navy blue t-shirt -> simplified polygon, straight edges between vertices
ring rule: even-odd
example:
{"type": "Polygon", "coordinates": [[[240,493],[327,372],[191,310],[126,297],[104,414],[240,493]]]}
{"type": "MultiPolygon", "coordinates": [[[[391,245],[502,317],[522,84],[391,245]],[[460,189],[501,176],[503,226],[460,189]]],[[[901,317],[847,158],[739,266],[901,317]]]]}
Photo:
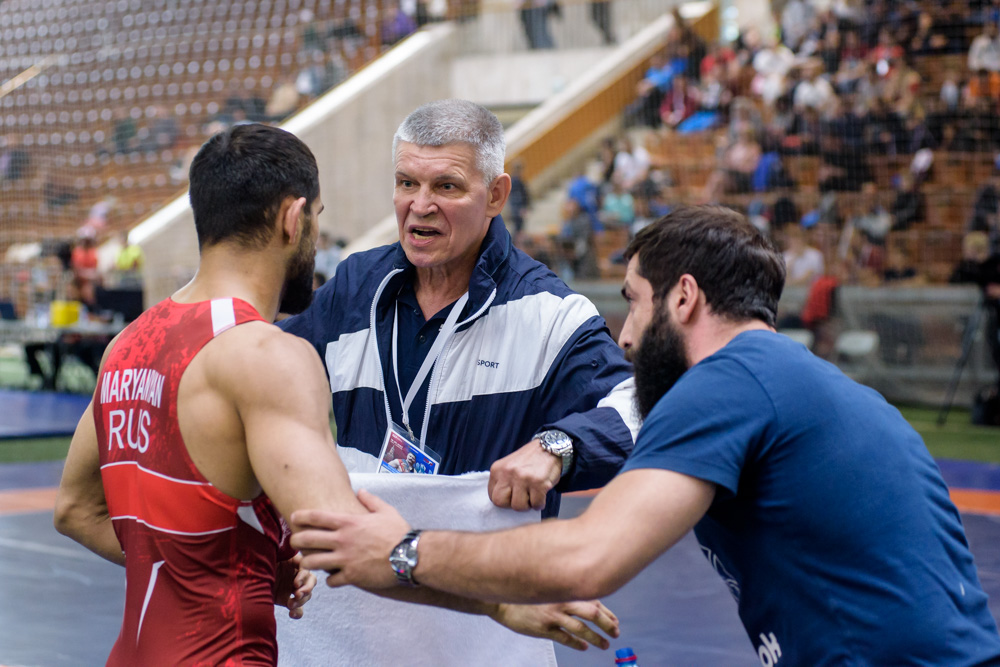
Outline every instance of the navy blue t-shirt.
{"type": "Polygon", "coordinates": [[[646,468],[666,469],[715,483],[716,500],[694,530],[706,556],[733,592],[744,625],[764,665],[976,665],[1000,659],[1000,637],[977,576],[959,516],[936,465],[918,434],[877,392],[860,385],[785,336],[767,331],[743,332],[720,351],[691,368],[652,410],[622,471],[646,468]]]}

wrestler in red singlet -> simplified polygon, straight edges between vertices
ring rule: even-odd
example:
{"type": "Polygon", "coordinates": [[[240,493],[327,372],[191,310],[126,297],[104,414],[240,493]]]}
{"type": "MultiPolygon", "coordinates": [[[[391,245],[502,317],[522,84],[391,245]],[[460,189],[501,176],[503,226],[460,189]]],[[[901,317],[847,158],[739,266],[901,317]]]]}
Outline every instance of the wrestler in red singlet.
{"type": "Polygon", "coordinates": [[[294,552],[279,553],[282,533],[279,515],[264,493],[251,501],[242,501],[221,493],[202,476],[193,463],[179,430],[177,401],[178,389],[184,370],[206,343],[233,326],[263,318],[247,303],[237,299],[222,299],[182,305],[168,299],[146,312],[121,335],[105,362],[93,404],[100,453],[101,473],[111,519],[125,554],[127,589],[123,625],[107,664],[117,666],[150,665],[150,655],[161,665],[274,665],[277,659],[274,611],[276,563],[294,552]]]}

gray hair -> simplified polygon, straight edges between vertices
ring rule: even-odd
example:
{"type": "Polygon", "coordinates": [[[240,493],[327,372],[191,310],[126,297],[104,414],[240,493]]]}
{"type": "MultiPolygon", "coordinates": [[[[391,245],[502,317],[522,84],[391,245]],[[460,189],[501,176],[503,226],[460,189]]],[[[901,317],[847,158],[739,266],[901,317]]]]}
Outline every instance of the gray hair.
{"type": "Polygon", "coordinates": [[[395,162],[399,141],[420,145],[436,147],[456,143],[464,143],[473,146],[477,167],[488,185],[504,172],[505,138],[503,126],[495,115],[484,107],[469,101],[457,99],[447,99],[429,103],[421,106],[409,114],[400,125],[393,138],[393,158],[395,162]]]}

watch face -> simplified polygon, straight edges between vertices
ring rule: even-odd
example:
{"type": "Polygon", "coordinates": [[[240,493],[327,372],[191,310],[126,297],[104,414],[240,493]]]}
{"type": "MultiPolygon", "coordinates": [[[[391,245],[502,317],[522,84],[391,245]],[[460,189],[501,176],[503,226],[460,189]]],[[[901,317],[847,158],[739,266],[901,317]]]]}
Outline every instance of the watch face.
{"type": "Polygon", "coordinates": [[[411,586],[416,585],[412,578],[412,571],[417,565],[416,543],[417,535],[408,535],[403,541],[395,547],[389,558],[390,564],[400,583],[411,586]]]}

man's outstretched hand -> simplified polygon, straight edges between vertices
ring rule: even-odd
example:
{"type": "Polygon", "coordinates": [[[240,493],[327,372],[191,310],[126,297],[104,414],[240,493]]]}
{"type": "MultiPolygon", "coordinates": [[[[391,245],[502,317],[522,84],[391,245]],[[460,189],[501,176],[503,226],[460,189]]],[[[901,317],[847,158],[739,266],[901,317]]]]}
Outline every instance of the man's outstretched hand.
{"type": "Polygon", "coordinates": [[[610,638],[619,637],[619,622],[617,617],[598,600],[586,602],[572,602],[534,605],[508,604],[499,604],[496,611],[491,616],[495,621],[520,634],[548,639],[577,650],[586,650],[590,644],[604,650],[610,646],[608,639],[593,629],[587,622],[591,623],[610,638]]]}
{"type": "Polygon", "coordinates": [[[328,571],[327,584],[332,587],[351,585],[374,590],[395,587],[397,582],[388,560],[391,551],[403,538],[410,529],[408,524],[391,505],[365,490],[360,490],[357,497],[367,510],[367,514],[341,514],[318,510],[300,510],[293,513],[290,521],[293,532],[291,545],[304,553],[302,567],[309,570],[323,570],[328,571]]]}

